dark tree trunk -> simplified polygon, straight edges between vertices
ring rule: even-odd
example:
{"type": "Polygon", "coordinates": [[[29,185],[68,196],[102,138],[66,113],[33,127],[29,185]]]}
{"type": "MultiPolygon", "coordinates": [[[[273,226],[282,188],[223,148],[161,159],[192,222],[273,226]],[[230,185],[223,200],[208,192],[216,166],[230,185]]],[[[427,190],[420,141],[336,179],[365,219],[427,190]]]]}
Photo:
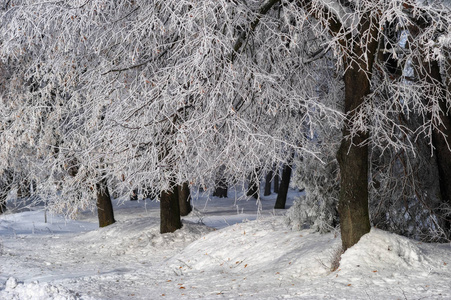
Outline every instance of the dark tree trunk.
{"type": "Polygon", "coordinates": [[[139,190],[135,189],[131,191],[130,198],[131,201],[137,201],[138,199],[138,191],[139,190]]]}
{"type": "Polygon", "coordinates": [[[190,190],[189,186],[187,182],[183,183],[183,184],[178,186],[178,195],[179,199],[180,215],[182,216],[186,216],[192,211],[191,202],[190,190]]]}
{"type": "Polygon", "coordinates": [[[115,223],[112,203],[108,188],[106,182],[103,178],[99,183],[96,184],[97,194],[97,206],[99,223],[99,227],[104,227],[115,223]]]}
{"type": "Polygon", "coordinates": [[[274,193],[279,193],[280,176],[279,169],[280,168],[276,167],[274,176],[273,180],[274,182],[274,193]]]}
{"type": "MultiPolygon", "coordinates": [[[[428,81],[436,85],[441,84],[443,93],[439,103],[442,113],[440,113],[440,118],[441,124],[437,124],[438,130],[432,130],[432,139],[437,161],[439,176],[440,191],[442,203],[446,206],[451,207],[451,152],[448,147],[451,143],[451,119],[447,113],[446,94],[446,87],[441,78],[439,65],[437,61],[433,61],[429,64],[428,73],[429,71],[428,81]]],[[[442,223],[445,228],[444,228],[448,235],[447,238],[451,238],[451,216],[447,216],[445,211],[439,213],[443,221],[442,223]]]]}
{"type": "Polygon", "coordinates": [[[358,110],[371,90],[371,74],[378,44],[378,21],[367,15],[360,20],[360,32],[364,32],[369,30],[370,33],[363,50],[356,41],[353,45],[354,56],[345,58],[345,72],[344,76],[345,92],[344,107],[347,117],[344,122],[343,137],[337,156],[340,169],[340,190],[338,208],[340,222],[342,245],[342,250],[345,251],[359,241],[362,236],[371,230],[369,215],[368,199],[369,195],[368,190],[368,146],[361,143],[369,137],[368,132],[356,132],[351,139],[347,138],[350,133],[349,129],[353,123],[352,118],[358,110]]]}
{"type": "Polygon", "coordinates": [[[364,99],[370,92],[370,83],[366,73],[361,71],[366,69],[364,65],[359,65],[354,61],[345,73],[344,77],[345,83],[345,111],[349,116],[345,122],[345,127],[343,131],[343,138],[337,155],[337,159],[340,167],[340,189],[338,211],[339,211],[342,243],[343,251],[344,251],[358,242],[362,236],[370,231],[370,226],[368,202],[368,145],[363,146],[359,145],[368,138],[368,133],[360,132],[351,140],[345,137],[349,135],[350,118],[355,114],[355,110],[363,103],[364,99]]]}
{"type": "Polygon", "coordinates": [[[5,193],[4,195],[2,190],[1,192],[2,194],[0,196],[0,214],[1,214],[5,213],[7,209],[6,204],[7,195],[5,193]]]}
{"type": "Polygon", "coordinates": [[[290,164],[286,164],[283,168],[282,175],[282,179],[280,185],[279,191],[277,196],[276,201],[274,208],[277,209],[285,209],[287,197],[290,181],[292,171],[292,167],[290,164]]]}
{"type": "Polygon", "coordinates": [[[178,192],[178,186],[174,185],[170,190],[161,192],[160,199],[160,233],[171,233],[182,227],[180,216],[180,210],[178,192]]]}
{"type": "Polygon", "coordinates": [[[259,180],[258,175],[259,171],[257,170],[255,170],[255,171],[251,173],[249,177],[248,190],[246,194],[247,196],[251,196],[256,199],[260,198],[259,197],[259,180]]]}
{"type": "Polygon", "coordinates": [[[213,196],[221,198],[227,198],[228,194],[228,189],[226,181],[224,178],[224,174],[225,168],[224,166],[221,166],[218,171],[215,182],[215,189],[213,193],[213,196]]]}
{"type": "Polygon", "coordinates": [[[5,213],[7,209],[6,205],[7,197],[12,185],[14,180],[13,178],[14,178],[13,174],[9,170],[5,170],[4,172],[4,176],[2,181],[0,181],[0,214],[1,214],[5,213]]]}
{"type": "Polygon", "coordinates": [[[213,193],[213,196],[221,198],[227,198],[228,196],[228,189],[227,185],[220,183],[219,183],[216,187],[213,193]]]}
{"type": "MultiPolygon", "coordinates": [[[[352,47],[348,56],[344,56],[344,73],[345,93],[344,106],[347,117],[344,123],[343,138],[337,156],[340,168],[341,177],[340,182],[339,210],[343,251],[357,243],[362,236],[370,231],[368,200],[368,146],[360,147],[359,143],[369,137],[367,132],[357,132],[352,140],[346,138],[349,134],[349,127],[352,117],[370,91],[371,74],[378,43],[379,22],[374,15],[366,14],[360,20],[357,28],[360,37],[355,37],[349,33],[345,37],[342,33],[344,29],[341,23],[335,18],[328,18],[329,31],[333,36],[337,37],[344,48],[352,47]]],[[[298,5],[318,16],[325,12],[330,13],[325,7],[321,12],[314,12],[311,1],[297,1],[298,5]]]]}
{"type": "Polygon", "coordinates": [[[269,171],[267,175],[266,174],[265,185],[264,196],[267,196],[271,194],[271,186],[273,178],[273,170],[269,171]]]}

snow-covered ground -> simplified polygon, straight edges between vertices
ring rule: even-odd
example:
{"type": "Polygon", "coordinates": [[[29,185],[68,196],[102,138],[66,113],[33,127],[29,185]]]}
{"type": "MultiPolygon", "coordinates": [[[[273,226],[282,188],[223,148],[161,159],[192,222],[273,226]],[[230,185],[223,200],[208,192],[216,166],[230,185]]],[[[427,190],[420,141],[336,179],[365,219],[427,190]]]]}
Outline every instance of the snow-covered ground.
{"type": "MultiPolygon", "coordinates": [[[[150,201],[128,202],[114,206],[117,223],[99,230],[95,214],[82,212],[78,220],[66,220],[60,216],[47,214],[47,224],[43,207],[38,206],[27,210],[14,210],[0,217],[0,299],[252,299],[451,299],[451,244],[426,244],[374,229],[343,255],[339,269],[331,273],[331,265],[341,241],[337,233],[322,235],[307,231],[291,231],[286,227],[283,215],[285,210],[272,210],[275,200],[275,195],[263,198],[260,212],[255,201],[212,198],[208,200],[203,197],[195,201],[196,211],[183,219],[183,228],[172,234],[159,234],[159,218],[158,203],[150,201]]],[[[296,193],[291,192],[288,207],[296,193]]]]}

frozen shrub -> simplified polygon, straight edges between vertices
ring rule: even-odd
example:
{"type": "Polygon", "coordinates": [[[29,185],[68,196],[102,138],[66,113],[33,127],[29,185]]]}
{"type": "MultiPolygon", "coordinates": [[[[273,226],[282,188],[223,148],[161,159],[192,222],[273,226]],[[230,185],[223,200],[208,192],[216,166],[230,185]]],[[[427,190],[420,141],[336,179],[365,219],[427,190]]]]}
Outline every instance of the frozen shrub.
{"type": "Polygon", "coordinates": [[[339,192],[339,177],[338,164],[331,151],[322,156],[323,162],[313,157],[306,157],[297,163],[297,170],[293,180],[294,185],[305,189],[305,195],[298,198],[288,212],[286,219],[289,226],[294,230],[309,228],[322,233],[328,232],[338,225],[338,213],[337,208],[339,192]]]}

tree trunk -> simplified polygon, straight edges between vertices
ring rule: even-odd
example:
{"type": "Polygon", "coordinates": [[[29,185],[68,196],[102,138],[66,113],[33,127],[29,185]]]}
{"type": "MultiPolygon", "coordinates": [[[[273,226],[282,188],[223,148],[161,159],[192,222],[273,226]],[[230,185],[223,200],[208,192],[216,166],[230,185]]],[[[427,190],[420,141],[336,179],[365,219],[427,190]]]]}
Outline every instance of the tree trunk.
{"type": "MultiPolygon", "coordinates": [[[[451,117],[447,114],[446,93],[446,87],[442,80],[439,65],[437,61],[433,61],[429,63],[428,73],[429,71],[428,81],[434,81],[433,84],[441,84],[443,93],[439,101],[440,109],[441,109],[440,118],[441,124],[437,124],[438,130],[432,130],[432,140],[436,155],[439,174],[439,180],[441,199],[444,206],[451,207],[451,152],[447,145],[451,146],[451,117]]],[[[445,211],[439,213],[444,227],[444,228],[448,235],[447,238],[451,238],[451,216],[447,216],[445,211]]]]}
{"type": "Polygon", "coordinates": [[[264,196],[267,196],[271,194],[271,186],[273,178],[273,170],[269,171],[267,175],[266,174],[265,185],[264,196]]]}
{"type": "Polygon", "coordinates": [[[135,189],[131,191],[130,196],[130,201],[137,201],[138,199],[138,189],[135,189]]]}
{"type": "Polygon", "coordinates": [[[180,216],[180,210],[178,192],[178,187],[175,185],[169,190],[161,192],[160,199],[160,233],[171,233],[182,227],[180,216]]]}
{"type": "Polygon", "coordinates": [[[274,178],[273,177],[274,185],[274,193],[279,193],[279,187],[280,179],[280,175],[278,166],[276,166],[274,178]]]}
{"type": "Polygon", "coordinates": [[[223,184],[224,183],[221,183],[217,184],[215,189],[213,193],[213,196],[221,198],[227,198],[228,196],[228,189],[227,185],[223,184]]]}
{"type": "Polygon", "coordinates": [[[180,215],[183,216],[187,216],[192,210],[191,203],[191,199],[189,186],[187,182],[183,183],[183,184],[178,186],[178,194],[180,211],[180,215]]]}
{"type": "MultiPolygon", "coordinates": [[[[351,57],[344,58],[344,64],[345,68],[344,79],[345,88],[344,111],[347,117],[344,122],[343,137],[337,156],[340,169],[340,190],[338,208],[340,222],[342,245],[342,250],[345,251],[359,241],[362,236],[369,232],[371,228],[370,223],[368,201],[369,194],[368,189],[368,145],[361,145],[369,136],[368,132],[357,131],[349,138],[352,120],[364,102],[365,98],[371,92],[371,74],[378,44],[378,20],[368,14],[360,19],[359,30],[363,38],[363,32],[368,33],[364,40],[356,41],[352,44],[353,49],[351,57]],[[363,49],[359,44],[364,45],[363,49]]],[[[348,40],[353,39],[349,36],[348,40]]]]}
{"type": "Polygon", "coordinates": [[[259,180],[258,176],[259,170],[255,170],[255,171],[251,173],[249,177],[248,190],[246,194],[247,196],[251,196],[256,199],[260,198],[259,197],[259,180]]]}
{"type": "Polygon", "coordinates": [[[114,215],[113,210],[111,199],[107,185],[105,179],[103,179],[98,183],[96,184],[97,194],[97,206],[99,223],[99,227],[104,227],[115,223],[114,215]]]}
{"type": "Polygon", "coordinates": [[[2,190],[1,192],[0,199],[0,214],[1,214],[5,213],[7,209],[6,205],[7,195],[5,192],[4,194],[2,190]]]}
{"type": "Polygon", "coordinates": [[[276,201],[274,208],[277,209],[285,209],[287,197],[290,181],[292,171],[292,167],[290,164],[286,164],[283,168],[282,175],[282,180],[281,180],[279,192],[277,196],[276,201]]]}
{"type": "Polygon", "coordinates": [[[226,181],[224,178],[224,176],[225,166],[221,166],[218,171],[216,175],[215,184],[215,189],[213,193],[213,196],[221,198],[227,198],[228,194],[228,189],[226,181]]]}
{"type": "Polygon", "coordinates": [[[12,185],[14,180],[13,178],[14,178],[13,174],[9,170],[5,170],[4,172],[4,176],[0,182],[0,214],[1,214],[5,213],[7,209],[6,204],[7,198],[12,185]]]}
{"type": "Polygon", "coordinates": [[[357,243],[362,236],[370,231],[370,226],[368,202],[368,145],[363,146],[359,145],[368,138],[368,133],[363,132],[359,132],[351,139],[346,138],[349,134],[350,118],[355,114],[355,110],[363,103],[365,97],[370,91],[370,83],[366,74],[362,70],[363,66],[358,65],[354,61],[344,74],[345,88],[345,112],[348,116],[345,122],[343,133],[343,138],[337,154],[337,158],[340,168],[340,189],[338,210],[340,218],[341,235],[343,251],[357,243]]]}

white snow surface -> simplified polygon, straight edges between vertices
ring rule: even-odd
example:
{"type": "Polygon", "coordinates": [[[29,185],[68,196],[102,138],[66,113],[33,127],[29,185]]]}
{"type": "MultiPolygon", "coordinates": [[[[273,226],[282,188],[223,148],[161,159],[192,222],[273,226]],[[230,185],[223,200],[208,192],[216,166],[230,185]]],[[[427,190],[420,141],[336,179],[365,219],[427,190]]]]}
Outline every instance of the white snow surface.
{"type": "MultiPolygon", "coordinates": [[[[211,299],[447,299],[451,299],[451,244],[426,244],[374,228],[342,256],[339,268],[332,272],[331,265],[341,241],[338,233],[320,234],[307,231],[292,231],[286,227],[284,216],[285,210],[272,210],[276,198],[272,195],[261,199],[262,211],[254,200],[219,199],[202,197],[194,201],[196,210],[183,220],[183,228],[171,234],[160,234],[158,203],[151,201],[129,201],[115,205],[116,224],[98,229],[96,216],[87,212],[80,213],[78,220],[67,220],[60,216],[48,214],[46,224],[44,208],[39,206],[29,209],[12,208],[10,212],[0,216],[0,299],[211,299]]],[[[287,207],[291,205],[295,194],[292,190],[287,207]]]]}

